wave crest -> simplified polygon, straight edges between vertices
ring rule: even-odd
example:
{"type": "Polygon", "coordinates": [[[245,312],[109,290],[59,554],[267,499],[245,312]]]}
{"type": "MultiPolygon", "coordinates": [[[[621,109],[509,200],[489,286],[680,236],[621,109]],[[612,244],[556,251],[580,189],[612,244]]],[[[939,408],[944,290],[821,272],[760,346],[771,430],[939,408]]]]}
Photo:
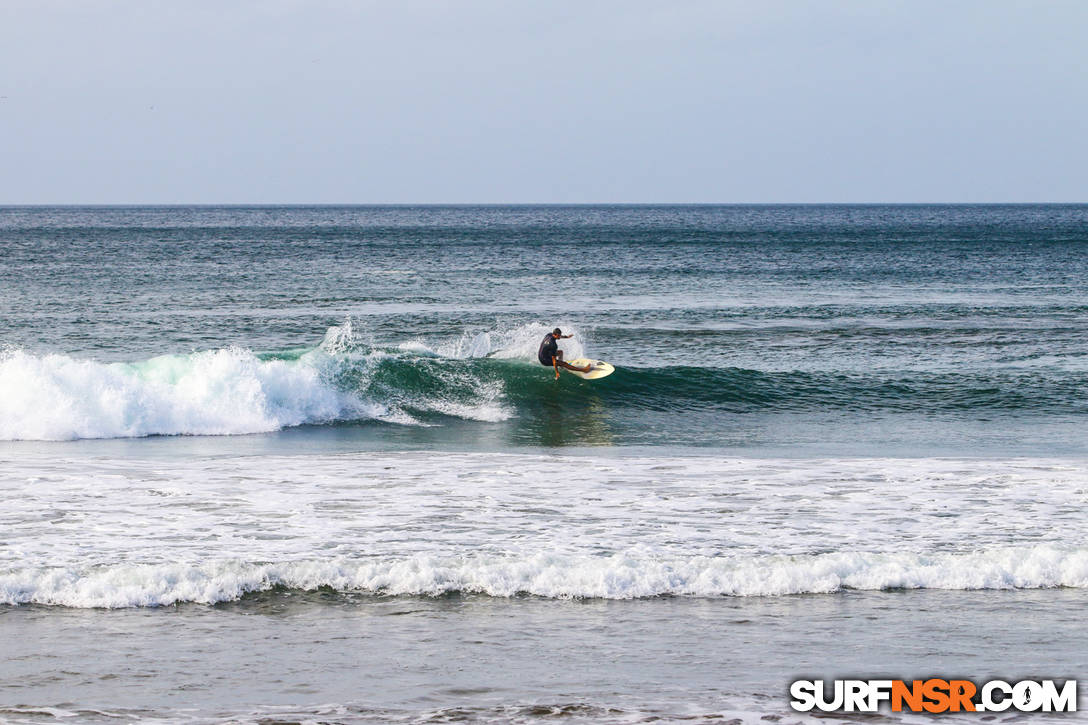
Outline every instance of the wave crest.
{"type": "Polygon", "coordinates": [[[848,552],[789,556],[775,555],[659,559],[636,550],[603,557],[567,555],[451,557],[420,555],[398,560],[297,561],[279,564],[226,561],[188,565],[182,564],[113,565],[82,570],[58,568],[30,569],[0,574],[0,603],[56,605],[87,608],[160,606],[187,602],[212,604],[279,587],[309,591],[323,587],[346,593],[437,596],[452,593],[472,593],[500,597],[531,595],[553,598],[631,599],[660,596],[743,597],[835,592],[840,590],[937,589],[964,590],[1068,587],[1088,588],[1088,550],[1039,546],[1011,547],[968,553],[870,553],[848,552]]]}
{"type": "Polygon", "coordinates": [[[419,414],[437,414],[477,420],[500,420],[512,415],[500,404],[505,391],[501,381],[483,379],[463,366],[443,365],[413,355],[386,352],[364,344],[350,321],[329,329],[322,343],[314,349],[263,355],[237,347],[179,355],[166,355],[131,363],[106,363],[58,354],[36,355],[17,349],[0,353],[0,440],[61,440],[169,435],[225,435],[269,432],[292,426],[370,419],[409,424],[420,423],[419,414]]]}
{"type": "Polygon", "coordinates": [[[179,356],[163,356],[136,363],[102,363],[59,355],[36,356],[18,350],[0,356],[0,439],[60,440],[82,438],[127,437],[155,434],[198,434],[217,435],[273,431],[282,427],[354,417],[376,417],[385,413],[383,407],[337,391],[325,383],[320,367],[275,360],[261,360],[249,350],[231,348],[179,356]]]}

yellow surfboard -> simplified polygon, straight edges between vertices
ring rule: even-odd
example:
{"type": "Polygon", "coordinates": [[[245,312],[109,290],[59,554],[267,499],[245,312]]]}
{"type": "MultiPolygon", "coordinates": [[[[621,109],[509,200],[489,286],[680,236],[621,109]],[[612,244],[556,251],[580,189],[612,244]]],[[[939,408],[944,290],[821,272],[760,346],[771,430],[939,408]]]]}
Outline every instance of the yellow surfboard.
{"type": "Polygon", "coordinates": [[[572,366],[583,367],[587,365],[592,366],[589,372],[582,372],[568,369],[564,369],[564,372],[586,379],[597,379],[605,377],[613,373],[615,369],[612,365],[604,361],[581,358],[568,361],[572,366]]]}

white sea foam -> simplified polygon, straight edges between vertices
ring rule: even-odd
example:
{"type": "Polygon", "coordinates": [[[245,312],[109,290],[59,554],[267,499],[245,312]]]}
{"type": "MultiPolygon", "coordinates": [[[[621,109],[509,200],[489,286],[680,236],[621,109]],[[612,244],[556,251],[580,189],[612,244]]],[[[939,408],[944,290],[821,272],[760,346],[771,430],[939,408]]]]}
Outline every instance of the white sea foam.
{"type": "Polygon", "coordinates": [[[793,556],[698,557],[660,560],[637,550],[599,557],[538,554],[524,557],[468,557],[444,558],[421,555],[398,560],[328,561],[316,560],[270,564],[225,561],[201,564],[116,565],[86,569],[35,569],[0,574],[0,603],[110,608],[228,601],[277,586],[308,590],[326,587],[339,591],[400,595],[438,595],[457,592],[506,597],[523,594],[555,598],[629,599],[667,595],[710,597],[828,593],[842,590],[929,589],[967,590],[1063,587],[1088,588],[1088,550],[1040,546],[1008,548],[960,554],[839,553],[793,556]]]}
{"type": "Polygon", "coordinates": [[[0,439],[61,440],[83,438],[131,437],[158,434],[238,434],[278,430],[282,427],[352,418],[379,417],[387,411],[384,407],[338,391],[323,378],[321,367],[312,361],[259,360],[251,351],[232,348],[186,355],[156,357],[139,363],[103,363],[54,354],[39,356],[15,350],[0,357],[0,439]]]}
{"type": "Polygon", "coordinates": [[[0,551],[0,601],[88,607],[140,606],[228,600],[277,585],[305,589],[327,586],[341,591],[433,595],[456,591],[507,597],[522,593],[546,597],[757,596],[900,588],[981,589],[1088,587],[1088,535],[1082,521],[1088,497],[1088,462],[1079,460],[747,459],[717,457],[627,458],[442,452],[191,458],[158,460],[102,457],[59,459],[48,453],[9,455],[0,468],[0,530],[14,532],[0,551]]]}
{"type": "Polygon", "coordinates": [[[502,403],[502,384],[465,379],[467,372],[455,370],[429,372],[451,380],[460,376],[461,389],[474,391],[469,399],[414,394],[374,396],[367,390],[369,378],[379,365],[413,364],[409,356],[395,356],[362,343],[364,337],[349,320],[328,330],[321,345],[293,359],[264,359],[248,350],[234,347],[185,355],[166,355],[131,363],[106,363],[58,354],[37,355],[18,350],[0,352],[0,440],[60,440],[167,435],[231,435],[273,431],[292,426],[372,418],[403,424],[420,423],[405,407],[475,420],[498,421],[514,415],[502,403]],[[336,382],[337,375],[350,367],[353,386],[343,390],[336,382]]]}

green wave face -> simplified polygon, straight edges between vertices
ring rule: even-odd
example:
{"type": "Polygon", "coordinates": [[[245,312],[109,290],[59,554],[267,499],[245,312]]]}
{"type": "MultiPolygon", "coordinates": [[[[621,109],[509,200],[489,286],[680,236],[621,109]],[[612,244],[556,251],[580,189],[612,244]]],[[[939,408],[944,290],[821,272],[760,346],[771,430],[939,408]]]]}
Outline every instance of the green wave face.
{"type": "MultiPolygon", "coordinates": [[[[43,440],[180,435],[230,435],[273,432],[301,426],[364,425],[371,433],[411,444],[432,444],[444,438],[452,445],[744,445],[766,430],[788,431],[792,440],[819,439],[829,420],[855,437],[873,426],[925,425],[943,419],[947,429],[994,415],[1004,420],[1042,415],[1074,420],[1088,411],[1082,395],[1088,375],[1071,371],[1043,375],[1024,371],[976,370],[968,374],[933,372],[889,373],[877,371],[844,373],[752,370],[738,367],[625,365],[620,359],[612,376],[590,382],[568,374],[556,380],[552,368],[536,363],[535,348],[543,329],[533,325],[479,334],[432,349],[421,343],[377,346],[354,332],[350,323],[330,329],[321,345],[259,354],[238,347],[122,363],[102,363],[60,355],[37,356],[17,350],[0,354],[0,440],[43,440]]],[[[577,339],[568,342],[572,358],[585,352],[577,339]]]]}
{"type": "MultiPolygon", "coordinates": [[[[552,369],[523,358],[506,359],[490,355],[462,358],[394,349],[354,345],[328,354],[332,380],[337,389],[390,409],[386,422],[426,426],[479,425],[476,435],[485,437],[500,429],[502,441],[540,445],[654,444],[664,442],[703,445],[736,442],[744,426],[763,425],[768,418],[857,416],[860,412],[870,418],[906,413],[927,417],[988,414],[1084,414],[1088,408],[1075,392],[1088,382],[1084,375],[1037,376],[1026,386],[1025,375],[978,372],[968,375],[925,373],[892,375],[762,371],[746,369],[687,366],[637,367],[618,365],[614,375],[590,382],[567,374],[555,381],[552,369]]],[[[295,358],[302,361],[315,354],[312,350],[295,358]]]]}

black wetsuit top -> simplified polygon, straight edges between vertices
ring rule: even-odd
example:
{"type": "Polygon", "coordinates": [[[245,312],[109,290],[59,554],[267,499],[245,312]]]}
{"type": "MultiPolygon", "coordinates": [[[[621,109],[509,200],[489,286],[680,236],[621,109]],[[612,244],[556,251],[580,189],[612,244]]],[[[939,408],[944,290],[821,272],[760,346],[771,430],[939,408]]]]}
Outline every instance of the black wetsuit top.
{"type": "Polygon", "coordinates": [[[556,354],[558,350],[558,341],[549,333],[544,339],[541,344],[538,353],[538,360],[542,365],[553,366],[553,358],[556,354]]]}

